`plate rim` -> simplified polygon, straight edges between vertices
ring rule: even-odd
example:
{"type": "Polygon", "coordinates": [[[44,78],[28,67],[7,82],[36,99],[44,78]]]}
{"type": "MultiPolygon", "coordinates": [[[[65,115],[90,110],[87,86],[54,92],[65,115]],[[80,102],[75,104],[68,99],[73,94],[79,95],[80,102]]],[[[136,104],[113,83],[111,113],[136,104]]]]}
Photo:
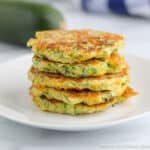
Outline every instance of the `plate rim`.
{"type": "Polygon", "coordinates": [[[72,124],[71,126],[67,126],[63,124],[64,125],[50,124],[38,123],[38,124],[33,122],[20,119],[19,119],[12,117],[9,116],[5,114],[0,111],[0,116],[14,122],[18,123],[22,125],[26,125],[32,127],[43,129],[55,130],[60,131],[88,131],[93,130],[106,128],[111,127],[118,125],[120,125],[124,123],[126,123],[130,121],[133,121],[137,119],[145,117],[149,115],[150,115],[150,111],[146,111],[143,113],[136,115],[134,115],[134,116],[123,119],[115,120],[116,121],[107,122],[100,124],[94,123],[96,124],[91,124],[88,126],[87,124],[85,127],[85,124],[81,124],[78,126],[72,124]]]}

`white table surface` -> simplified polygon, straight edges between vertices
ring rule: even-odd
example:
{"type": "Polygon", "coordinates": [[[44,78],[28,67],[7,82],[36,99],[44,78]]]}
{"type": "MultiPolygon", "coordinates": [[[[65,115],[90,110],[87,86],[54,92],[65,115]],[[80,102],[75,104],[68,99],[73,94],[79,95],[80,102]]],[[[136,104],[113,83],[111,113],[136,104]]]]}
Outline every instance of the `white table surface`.
{"type": "MultiPolygon", "coordinates": [[[[110,128],[100,130],[85,132],[65,132],[51,131],[30,127],[15,123],[4,118],[0,117],[0,149],[5,150],[42,150],[47,150],[50,148],[54,150],[59,149],[64,150],[69,149],[85,149],[89,150],[94,149],[119,149],[123,148],[130,149],[150,149],[150,116],[148,116],[143,118],[110,128]],[[104,147],[110,145],[112,147],[104,147]],[[120,145],[121,147],[115,146],[120,145]]],[[[66,8],[69,10],[62,9],[66,17],[67,27],[70,28],[91,28],[109,31],[120,33],[124,34],[126,38],[126,48],[122,50],[125,53],[131,53],[145,57],[150,58],[150,22],[148,21],[117,16],[112,15],[102,16],[87,14],[80,12],[69,12],[70,8],[66,8]]],[[[12,46],[0,43],[0,62],[4,62],[28,53],[30,53],[30,51],[24,48],[19,48],[12,46]]]]}

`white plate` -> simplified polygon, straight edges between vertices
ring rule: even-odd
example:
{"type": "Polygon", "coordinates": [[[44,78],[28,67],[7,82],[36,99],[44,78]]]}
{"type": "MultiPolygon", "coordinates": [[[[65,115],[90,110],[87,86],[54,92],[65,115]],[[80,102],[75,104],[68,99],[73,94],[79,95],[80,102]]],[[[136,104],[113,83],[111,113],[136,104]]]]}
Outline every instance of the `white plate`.
{"type": "Polygon", "coordinates": [[[138,96],[132,98],[128,101],[111,108],[104,112],[88,115],[76,116],[72,116],[57,114],[49,113],[40,111],[32,102],[31,98],[29,97],[28,90],[31,83],[27,80],[27,72],[31,64],[31,55],[26,56],[0,65],[0,115],[17,122],[36,127],[59,130],[72,131],[83,130],[98,129],[122,123],[126,121],[132,120],[143,116],[150,113],[150,93],[149,89],[150,85],[150,60],[146,60],[143,58],[135,57],[137,56],[126,55],[126,58],[131,67],[131,81],[132,81],[131,85],[139,92],[138,96]]]}

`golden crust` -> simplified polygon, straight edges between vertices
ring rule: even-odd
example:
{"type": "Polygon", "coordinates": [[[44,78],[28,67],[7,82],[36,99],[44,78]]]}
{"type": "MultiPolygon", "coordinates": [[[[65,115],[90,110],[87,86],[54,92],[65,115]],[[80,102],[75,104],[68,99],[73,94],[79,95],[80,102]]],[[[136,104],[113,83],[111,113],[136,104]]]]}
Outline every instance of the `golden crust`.
{"type": "MultiPolygon", "coordinates": [[[[123,56],[122,56],[117,53],[113,53],[112,55],[111,53],[111,56],[105,60],[106,64],[107,63],[114,64],[112,65],[122,64],[126,65],[127,69],[129,68],[129,67],[125,60],[123,56]]],[[[77,65],[81,65],[79,64],[84,65],[85,65],[85,66],[89,64],[91,65],[95,65],[99,63],[100,59],[99,61],[99,59],[89,59],[91,60],[87,60],[82,62],[75,62],[70,64],[77,65]]],[[[49,62],[49,60],[45,58],[41,58],[43,62],[48,63],[49,62]]],[[[33,58],[40,58],[38,56],[34,55],[33,58]]],[[[65,64],[63,63],[57,62],[59,64],[60,63],[61,64],[65,64]]],[[[50,61],[51,62],[56,63],[54,61],[50,61]]],[[[104,60],[102,60],[100,61],[104,61],[104,60]]]]}
{"type": "Polygon", "coordinates": [[[116,74],[107,74],[100,76],[90,77],[82,78],[78,78],[66,77],[62,75],[50,73],[44,72],[39,71],[33,67],[28,71],[38,75],[39,74],[44,75],[50,78],[58,79],[60,81],[58,82],[63,82],[65,80],[70,80],[68,79],[73,80],[77,82],[80,82],[85,79],[90,80],[88,79],[93,80],[97,80],[110,79],[114,77],[120,77],[128,75],[128,73],[127,69],[125,69],[121,72],[116,74]]]}
{"type": "MultiPolygon", "coordinates": [[[[111,93],[111,91],[102,91],[104,92],[98,91],[94,91],[84,90],[80,91],[71,89],[73,90],[65,90],[55,89],[56,91],[68,93],[66,94],[71,97],[86,98],[84,99],[89,98],[89,99],[92,98],[97,97],[103,95],[105,93],[111,93]]],[[[49,89],[45,87],[47,86],[39,85],[33,85],[32,84],[31,89],[35,89],[33,88],[41,90],[44,89],[49,89]]],[[[124,92],[126,90],[127,90],[126,95],[132,96],[133,92],[132,93],[131,95],[131,91],[133,90],[129,90],[132,88],[127,89],[129,88],[126,88],[127,86],[126,84],[125,88],[123,86],[121,91],[124,92]]],[[[112,92],[116,92],[114,91],[112,91],[112,92]]]]}
{"type": "Polygon", "coordinates": [[[63,103],[74,104],[83,103],[89,105],[97,104],[107,102],[105,101],[109,101],[113,98],[111,97],[121,96],[127,88],[128,84],[125,85],[113,91],[102,91],[104,92],[99,91],[95,92],[95,91],[84,90],[80,91],[74,90],[60,90],[53,88],[48,88],[44,86],[38,85],[32,85],[32,87],[30,89],[30,95],[37,96],[41,96],[43,95],[48,98],[52,99],[56,99],[65,102],[63,103]]]}
{"type": "MultiPolygon", "coordinates": [[[[138,95],[138,93],[134,91],[131,87],[128,87],[125,91],[121,96],[124,97],[128,98],[134,96],[138,95]]],[[[81,103],[83,105],[87,105],[89,107],[97,106],[101,106],[111,102],[117,97],[113,97],[110,101],[103,103],[96,104],[90,105],[85,104],[81,103]]],[[[59,100],[53,99],[47,99],[47,100],[55,102],[61,102],[59,100]]],[[[32,95],[31,94],[31,96],[32,96],[32,95]]]]}
{"type": "MultiPolygon", "coordinates": [[[[68,96],[72,97],[87,98],[91,98],[96,97],[103,94],[101,93],[103,92],[95,92],[87,90],[83,90],[79,92],[80,91],[74,90],[61,90],[55,89],[56,91],[65,92],[69,95],[68,96]]],[[[36,85],[32,85],[30,89],[35,89],[33,88],[38,89],[40,90],[41,88],[41,90],[46,88],[46,86],[36,85]]]]}
{"type": "MultiPolygon", "coordinates": [[[[73,105],[66,104],[62,102],[55,100],[49,100],[46,98],[36,97],[32,97],[32,99],[35,105],[37,105],[42,111],[46,111],[56,113],[65,114],[74,115],[85,114],[89,114],[103,111],[110,107],[111,106],[117,103],[119,103],[120,100],[119,100],[115,98],[108,102],[107,103],[97,104],[91,106],[83,104],[79,104],[73,105]]],[[[124,101],[127,99],[124,99],[120,101],[124,101]]]]}
{"type": "Polygon", "coordinates": [[[128,87],[123,94],[123,96],[128,97],[130,97],[138,95],[139,94],[130,87],[128,87]]]}
{"type": "Polygon", "coordinates": [[[115,104],[128,100],[129,97],[135,95],[135,92],[131,89],[129,89],[127,93],[122,95],[123,96],[111,98],[113,99],[109,101],[109,102],[97,104],[89,106],[90,105],[82,104],[78,104],[74,105],[66,104],[62,102],[58,101],[54,99],[48,99],[44,97],[36,97],[32,96],[33,101],[41,110],[46,111],[58,113],[63,113],[73,115],[82,114],[93,113],[106,110],[106,109],[115,104]],[[129,95],[126,94],[128,93],[129,95]]]}
{"type": "Polygon", "coordinates": [[[112,74],[113,73],[115,74],[121,72],[125,69],[128,69],[128,66],[124,59],[124,58],[117,54],[112,54],[110,58],[104,61],[103,61],[99,59],[92,59],[81,62],[69,64],[51,61],[47,60],[49,59],[41,58],[35,55],[32,60],[33,64],[33,67],[40,71],[54,73],[61,74],[67,77],[72,77],[76,78],[83,77],[98,76],[110,73],[112,74]]]}
{"type": "Polygon", "coordinates": [[[49,48],[53,50],[54,49],[62,50],[68,52],[72,50],[73,48],[77,48],[81,51],[86,51],[84,52],[93,51],[100,51],[102,50],[104,46],[112,46],[116,44],[117,43],[122,42],[122,44],[124,40],[123,36],[111,33],[106,32],[102,32],[94,30],[48,30],[50,31],[46,31],[36,32],[36,38],[33,38],[28,41],[27,46],[32,46],[34,50],[35,49],[39,49],[42,50],[49,49],[49,48]]]}
{"type": "Polygon", "coordinates": [[[87,89],[93,91],[98,91],[111,90],[118,89],[121,85],[128,84],[130,80],[128,73],[125,71],[115,74],[109,74],[101,76],[93,77],[76,78],[61,76],[63,75],[54,74],[38,71],[37,69],[33,68],[31,68],[28,73],[28,78],[31,80],[33,84],[42,85],[59,89],[64,89],[66,90],[71,89],[82,90],[87,89]]]}

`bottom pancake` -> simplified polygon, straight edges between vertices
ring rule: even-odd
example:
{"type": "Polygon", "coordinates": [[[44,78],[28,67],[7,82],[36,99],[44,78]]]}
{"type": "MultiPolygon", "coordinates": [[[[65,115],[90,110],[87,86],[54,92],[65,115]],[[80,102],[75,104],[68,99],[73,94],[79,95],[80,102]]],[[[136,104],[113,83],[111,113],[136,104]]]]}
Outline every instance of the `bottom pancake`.
{"type": "Polygon", "coordinates": [[[115,104],[125,101],[130,97],[136,95],[136,93],[131,89],[129,89],[121,96],[113,98],[111,101],[105,103],[97,104],[89,106],[85,104],[78,104],[74,105],[66,104],[66,103],[55,100],[50,100],[42,96],[40,97],[34,97],[33,95],[33,101],[41,110],[46,111],[57,113],[64,114],[74,115],[83,114],[88,114],[92,113],[99,112],[103,111],[112,106],[115,104]]]}

